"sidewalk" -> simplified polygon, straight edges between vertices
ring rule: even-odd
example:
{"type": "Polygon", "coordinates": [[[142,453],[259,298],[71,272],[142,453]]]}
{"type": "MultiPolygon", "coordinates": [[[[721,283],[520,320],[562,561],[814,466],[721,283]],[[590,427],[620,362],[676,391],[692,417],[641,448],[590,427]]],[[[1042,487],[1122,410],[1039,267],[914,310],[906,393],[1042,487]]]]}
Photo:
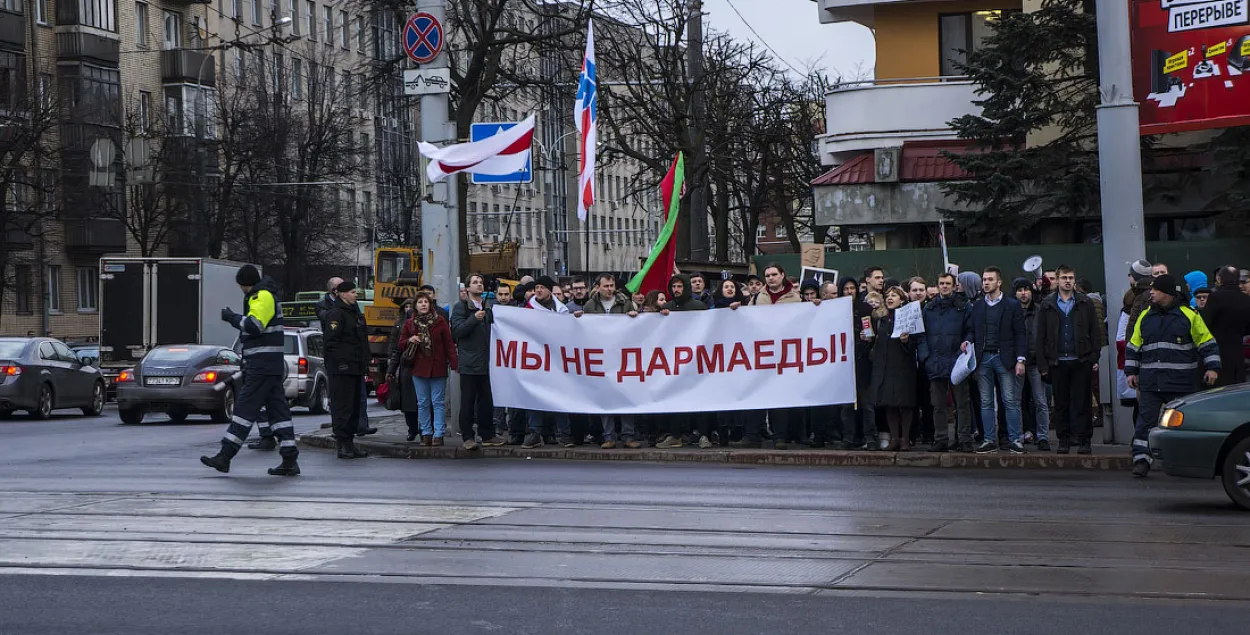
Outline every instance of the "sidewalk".
{"type": "MultiPolygon", "coordinates": [[[[1123,446],[1094,445],[1094,454],[1085,456],[1035,452],[1023,455],[1012,455],[1005,452],[987,455],[958,453],[845,451],[809,449],[788,450],[756,449],[692,449],[660,450],[655,448],[602,450],[595,446],[582,446],[570,449],[551,446],[527,450],[515,445],[466,451],[460,447],[459,438],[453,433],[446,437],[448,445],[441,447],[425,447],[406,441],[407,428],[401,415],[371,418],[370,423],[379,429],[378,434],[356,439],[356,444],[375,456],[408,459],[461,459],[494,458],[669,462],[686,462],[765,465],[846,467],[1008,468],[1064,470],[1129,470],[1132,466],[1127,448],[1123,446]]],[[[334,442],[327,427],[299,437],[299,444],[306,448],[334,449],[334,442]]]]}

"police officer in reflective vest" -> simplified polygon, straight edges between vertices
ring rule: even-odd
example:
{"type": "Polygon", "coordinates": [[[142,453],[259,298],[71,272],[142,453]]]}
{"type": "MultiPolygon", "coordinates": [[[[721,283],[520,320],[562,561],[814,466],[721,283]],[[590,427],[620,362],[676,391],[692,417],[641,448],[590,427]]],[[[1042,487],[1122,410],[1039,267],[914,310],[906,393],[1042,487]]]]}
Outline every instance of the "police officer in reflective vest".
{"type": "Polygon", "coordinates": [[[1164,274],[1154,279],[1151,291],[1151,303],[1132,326],[1126,349],[1125,372],[1129,386],[1138,391],[1139,413],[1131,449],[1134,462],[1132,473],[1137,477],[1147,477],[1152,463],[1148,441],[1149,431],[1158,425],[1162,407],[1168,402],[1200,390],[1199,371],[1204,368],[1203,382],[1209,386],[1217,381],[1221,363],[1218,346],[1200,315],[1183,302],[1181,289],[1172,275],[1164,274]]]}
{"type": "Polygon", "coordinates": [[[221,311],[222,320],[239,329],[243,360],[242,388],[233,413],[233,419],[223,439],[220,452],[214,457],[201,456],[201,463],[224,473],[229,471],[231,459],[237,454],[259,416],[262,405],[266,411],[269,424],[277,440],[282,461],[279,466],[268,470],[269,474],[277,476],[294,476],[300,473],[297,461],[298,454],[290,411],[283,384],[285,366],[284,351],[284,321],[277,299],[276,284],[270,277],[262,278],[255,266],[245,265],[239,269],[235,279],[245,295],[245,315],[240,315],[227,307],[221,311]]]}

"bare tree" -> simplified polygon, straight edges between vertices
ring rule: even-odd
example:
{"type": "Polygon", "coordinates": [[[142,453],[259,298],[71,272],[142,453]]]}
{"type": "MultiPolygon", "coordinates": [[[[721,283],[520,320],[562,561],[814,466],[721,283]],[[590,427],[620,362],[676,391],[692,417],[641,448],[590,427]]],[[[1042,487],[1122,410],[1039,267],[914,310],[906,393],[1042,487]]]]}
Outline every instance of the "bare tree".
{"type": "MultiPolygon", "coordinates": [[[[0,272],[8,272],[18,250],[32,247],[41,240],[45,221],[55,216],[57,209],[55,194],[59,178],[55,168],[60,154],[55,146],[57,129],[61,121],[62,110],[53,85],[40,79],[51,75],[37,71],[28,74],[25,59],[19,55],[3,53],[19,72],[4,75],[10,80],[0,84],[0,194],[4,203],[0,207],[0,272]]],[[[0,275],[0,296],[10,287],[7,275],[0,275]]]]}

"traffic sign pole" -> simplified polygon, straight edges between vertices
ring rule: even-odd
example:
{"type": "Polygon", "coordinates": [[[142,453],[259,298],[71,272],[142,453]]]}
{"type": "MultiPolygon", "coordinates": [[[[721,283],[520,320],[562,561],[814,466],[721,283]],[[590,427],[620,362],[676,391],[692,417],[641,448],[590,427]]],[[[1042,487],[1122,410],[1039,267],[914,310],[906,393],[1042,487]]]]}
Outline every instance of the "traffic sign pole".
{"type": "MultiPolygon", "coordinates": [[[[433,184],[431,193],[421,203],[422,228],[423,276],[425,282],[435,287],[439,298],[446,302],[454,302],[458,296],[459,266],[458,175],[451,175],[439,183],[433,184]]],[[[420,131],[422,140],[439,145],[456,142],[455,128],[449,119],[449,94],[427,94],[420,97],[420,131]]],[[[418,0],[417,7],[419,11],[430,16],[439,25],[445,20],[445,0],[418,0]]],[[[426,69],[440,69],[449,68],[447,56],[436,53],[432,59],[422,65],[426,69]]],[[[409,50],[405,29],[405,51],[409,50]]],[[[441,50],[442,38],[437,49],[441,50]]]]}

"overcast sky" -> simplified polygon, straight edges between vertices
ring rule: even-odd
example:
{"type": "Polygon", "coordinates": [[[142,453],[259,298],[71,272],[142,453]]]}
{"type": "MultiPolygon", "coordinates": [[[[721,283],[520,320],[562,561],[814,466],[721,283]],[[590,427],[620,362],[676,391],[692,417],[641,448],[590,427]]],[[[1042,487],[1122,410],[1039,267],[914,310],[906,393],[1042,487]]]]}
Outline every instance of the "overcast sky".
{"type": "Polygon", "coordinates": [[[832,76],[842,75],[851,80],[859,71],[871,78],[875,60],[873,36],[868,29],[855,23],[820,24],[816,4],[810,0],[704,0],[704,10],[713,29],[729,33],[737,39],[766,43],[785,61],[803,71],[813,65],[822,67],[832,76]],[[744,18],[758,34],[752,32],[744,22],[744,18]],[[734,12],[735,6],[741,17],[734,12]]]}

